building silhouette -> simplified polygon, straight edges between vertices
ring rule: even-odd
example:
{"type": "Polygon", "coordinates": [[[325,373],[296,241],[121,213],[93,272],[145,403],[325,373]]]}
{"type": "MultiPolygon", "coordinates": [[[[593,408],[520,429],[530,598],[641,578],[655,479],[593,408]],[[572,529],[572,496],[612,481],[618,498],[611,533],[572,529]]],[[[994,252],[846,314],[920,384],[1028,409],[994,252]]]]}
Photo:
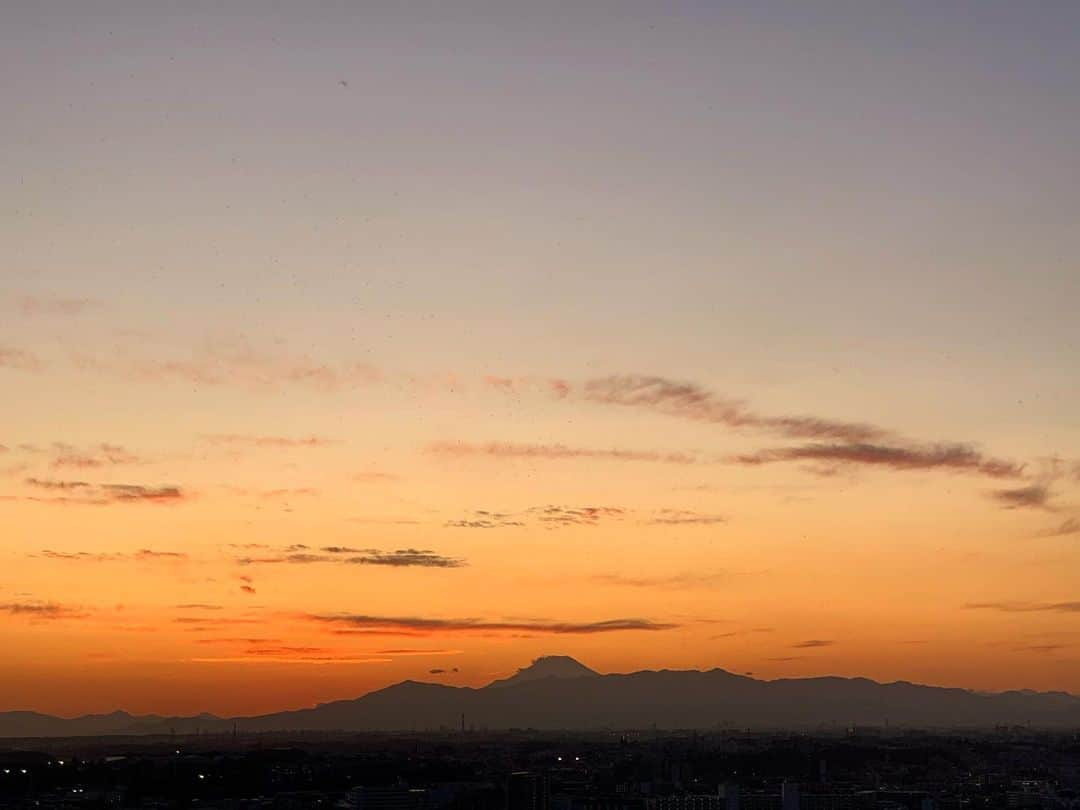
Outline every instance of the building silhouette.
{"type": "Polygon", "coordinates": [[[550,784],[546,775],[528,771],[517,771],[510,774],[507,785],[507,810],[549,810],[550,800],[550,784]]]}

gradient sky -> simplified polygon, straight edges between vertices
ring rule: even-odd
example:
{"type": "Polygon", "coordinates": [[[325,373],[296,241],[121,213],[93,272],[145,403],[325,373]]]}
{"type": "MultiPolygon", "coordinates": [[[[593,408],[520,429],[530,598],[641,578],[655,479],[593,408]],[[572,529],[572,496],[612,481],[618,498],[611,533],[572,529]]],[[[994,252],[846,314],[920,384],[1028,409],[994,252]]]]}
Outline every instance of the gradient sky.
{"type": "Polygon", "coordinates": [[[1080,4],[979,1],[943,3],[285,3],[9,2],[0,13],[0,637],[0,709],[250,713],[352,696],[406,677],[478,686],[546,653],[570,653],[600,671],[717,666],[766,678],[834,673],[976,688],[1080,689],[1080,4]]]}

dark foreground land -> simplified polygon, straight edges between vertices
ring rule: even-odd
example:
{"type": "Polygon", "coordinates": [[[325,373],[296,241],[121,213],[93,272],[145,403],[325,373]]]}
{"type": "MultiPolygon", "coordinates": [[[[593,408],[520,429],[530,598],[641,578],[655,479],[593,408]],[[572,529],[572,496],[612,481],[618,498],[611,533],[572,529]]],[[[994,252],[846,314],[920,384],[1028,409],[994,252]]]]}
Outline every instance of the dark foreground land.
{"type": "Polygon", "coordinates": [[[586,734],[534,732],[351,735],[317,734],[0,740],[0,808],[360,808],[364,810],[781,810],[844,810],[848,808],[1080,808],[1080,734],[1013,729],[957,734],[859,729],[824,735],[736,732],[691,733],[619,732],[586,734]]]}

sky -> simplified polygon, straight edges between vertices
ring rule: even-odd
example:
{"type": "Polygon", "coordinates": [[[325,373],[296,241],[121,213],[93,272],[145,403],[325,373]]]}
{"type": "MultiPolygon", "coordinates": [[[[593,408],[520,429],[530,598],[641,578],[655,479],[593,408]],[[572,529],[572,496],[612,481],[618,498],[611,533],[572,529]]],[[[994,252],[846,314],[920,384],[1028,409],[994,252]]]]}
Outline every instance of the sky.
{"type": "Polygon", "coordinates": [[[988,689],[1080,690],[1080,88],[1080,5],[1068,2],[272,3],[8,2],[0,13],[0,626],[0,710],[253,714],[355,696],[406,678],[477,687],[546,654],[571,654],[601,672],[718,667],[767,679],[832,674],[988,689]]]}

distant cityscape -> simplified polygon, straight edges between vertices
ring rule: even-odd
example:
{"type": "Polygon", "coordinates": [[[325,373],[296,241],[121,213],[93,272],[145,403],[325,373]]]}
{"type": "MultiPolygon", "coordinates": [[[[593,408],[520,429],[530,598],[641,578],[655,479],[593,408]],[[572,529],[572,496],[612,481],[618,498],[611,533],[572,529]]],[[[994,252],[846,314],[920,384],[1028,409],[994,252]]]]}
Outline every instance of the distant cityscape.
{"type": "Polygon", "coordinates": [[[1080,735],[1004,728],[978,733],[952,734],[854,727],[838,733],[812,735],[745,731],[661,733],[652,730],[577,734],[523,730],[497,733],[453,730],[427,734],[351,735],[327,733],[17,740],[0,741],[0,808],[199,808],[203,810],[249,808],[356,808],[360,810],[870,810],[976,810],[980,808],[1080,808],[1080,735]]]}

